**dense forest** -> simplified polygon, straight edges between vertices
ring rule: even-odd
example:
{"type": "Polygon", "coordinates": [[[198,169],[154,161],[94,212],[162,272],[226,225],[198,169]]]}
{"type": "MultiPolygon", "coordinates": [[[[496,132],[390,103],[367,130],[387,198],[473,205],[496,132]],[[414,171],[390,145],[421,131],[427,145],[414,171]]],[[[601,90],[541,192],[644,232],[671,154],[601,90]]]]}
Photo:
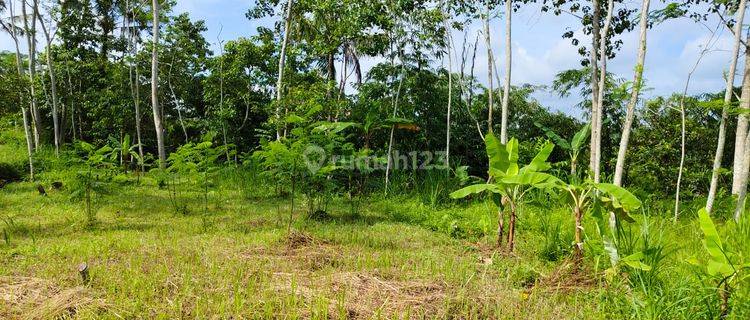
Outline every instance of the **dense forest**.
{"type": "Polygon", "coordinates": [[[745,215],[750,155],[750,32],[745,23],[746,1],[609,1],[254,0],[243,13],[251,21],[265,21],[246,37],[227,39],[187,13],[174,13],[178,0],[0,0],[0,30],[12,40],[12,47],[0,47],[0,221],[0,318],[250,318],[259,319],[398,318],[745,319],[750,317],[750,223],[745,215]],[[539,18],[563,15],[575,16],[580,24],[560,29],[559,36],[573,44],[580,67],[555,73],[553,83],[514,84],[512,19],[517,11],[532,4],[540,9],[539,18]],[[649,33],[678,18],[705,26],[707,40],[678,85],[685,90],[667,95],[646,95],[655,84],[645,78],[647,51],[660,45],[648,41],[649,33]],[[723,70],[711,71],[727,88],[696,94],[691,79],[704,57],[711,55],[721,32],[730,33],[732,50],[723,70]],[[542,89],[568,101],[579,98],[572,112],[553,111],[534,97],[542,89]],[[624,55],[636,57],[629,74],[608,71],[608,63],[624,55]],[[637,33],[636,52],[624,52],[623,37],[637,33]],[[467,32],[473,23],[484,26],[475,35],[467,32]],[[501,43],[506,52],[493,52],[491,43],[501,43]],[[502,34],[490,34],[491,25],[501,26],[502,34]]]}

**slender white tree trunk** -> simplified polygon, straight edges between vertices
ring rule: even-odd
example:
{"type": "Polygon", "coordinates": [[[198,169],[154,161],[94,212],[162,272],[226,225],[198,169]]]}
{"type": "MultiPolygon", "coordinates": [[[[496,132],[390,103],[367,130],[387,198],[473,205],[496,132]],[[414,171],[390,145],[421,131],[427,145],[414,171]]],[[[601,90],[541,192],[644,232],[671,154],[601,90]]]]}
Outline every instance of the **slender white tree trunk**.
{"type": "Polygon", "coordinates": [[[31,23],[29,25],[29,19],[26,8],[26,1],[21,1],[24,27],[27,41],[29,60],[29,66],[28,66],[30,85],[30,108],[33,127],[34,144],[37,149],[40,145],[40,138],[42,131],[41,117],[37,106],[35,89],[36,57],[36,16],[38,12],[38,1],[36,0],[31,1],[32,11],[31,23]]]}
{"type": "Polygon", "coordinates": [[[599,93],[600,89],[598,53],[600,42],[600,16],[599,0],[593,0],[592,31],[592,45],[590,55],[591,81],[592,96],[591,117],[590,161],[590,170],[593,175],[594,182],[599,182],[599,163],[597,162],[598,142],[601,135],[598,124],[601,118],[601,109],[599,105],[599,93]]]}
{"type": "Polygon", "coordinates": [[[152,0],[153,14],[153,33],[151,75],[151,91],[152,109],[157,139],[157,143],[159,158],[159,165],[161,169],[166,168],[166,154],[164,142],[164,131],[162,122],[161,111],[158,100],[158,56],[159,34],[159,4],[158,0],[152,0]]]}
{"type": "MultiPolygon", "coordinates": [[[[745,188],[745,177],[748,173],[748,169],[744,162],[745,154],[745,137],[748,131],[748,115],[742,111],[738,116],[736,132],[733,168],[732,194],[738,195],[742,188],[745,188]]],[[[744,74],[742,82],[741,94],[739,106],[740,109],[746,111],[750,109],[750,52],[746,46],[745,55],[744,74]]],[[[745,41],[750,41],[750,34],[748,34],[745,41]]]]}
{"type": "MultiPolygon", "coordinates": [[[[389,181],[389,177],[393,164],[393,150],[395,130],[395,125],[392,125],[390,129],[388,149],[385,178],[385,195],[388,191],[389,181]]],[[[400,93],[404,76],[405,78],[404,69],[405,63],[402,58],[400,60],[401,64],[399,81],[396,94],[392,101],[393,111],[392,115],[395,119],[397,113],[400,93]]]]}
{"type": "MultiPolygon", "coordinates": [[[[738,191],[738,200],[735,209],[734,214],[734,218],[737,223],[740,219],[744,211],[747,192],[748,175],[746,174],[741,177],[741,185],[738,191]]],[[[744,132],[744,138],[743,145],[744,143],[743,149],[745,152],[741,160],[743,168],[750,166],[750,135],[748,132],[744,132]]]]}
{"type": "Polygon", "coordinates": [[[735,20],[734,33],[735,38],[731,61],[728,72],[722,112],[719,128],[718,139],[713,165],[709,191],[707,199],[706,208],[707,212],[711,213],[715,199],[718,186],[719,170],[720,172],[726,136],[726,123],[728,119],[728,114],[733,92],[734,80],[741,41],[742,24],[743,26],[746,4],[746,0],[740,0],[735,20]]]}
{"type": "Polygon", "coordinates": [[[622,185],[623,174],[624,170],[625,162],[631,129],[635,113],[635,108],[637,104],[639,94],[642,84],[643,75],[647,45],[648,16],[650,4],[650,0],[643,0],[640,18],[640,29],[639,46],[634,75],[633,86],[629,102],[627,106],[626,117],[623,125],[622,132],[615,169],[614,180],[614,184],[618,186],[622,185]]]}
{"type": "Polygon", "coordinates": [[[50,48],[54,39],[54,34],[51,34],[51,26],[46,26],[41,16],[42,15],[37,15],[38,19],[46,40],[46,60],[50,82],[50,89],[52,101],[52,111],[55,152],[58,157],[59,155],[59,150],[61,142],[61,135],[60,131],[59,118],[57,90],[57,85],[55,73],[55,67],[53,59],[51,57],[51,53],[50,48]]]}
{"type": "MultiPolygon", "coordinates": [[[[140,99],[140,82],[137,61],[132,61],[129,66],[129,73],[131,84],[131,93],[133,100],[135,116],[136,142],[138,146],[138,152],[141,160],[140,162],[141,172],[145,172],[145,165],[143,161],[144,157],[141,128],[140,99]]],[[[128,44],[130,50],[129,54],[133,59],[137,59],[136,54],[138,50],[138,40],[135,33],[131,29],[133,26],[129,17],[127,20],[128,44]]],[[[126,6],[128,14],[132,14],[132,10],[129,1],[127,1],[126,6]]],[[[73,126],[74,130],[75,132],[75,126],[73,126]]]]}
{"type": "MultiPolygon", "coordinates": [[[[27,153],[29,166],[30,180],[34,181],[33,149],[34,151],[33,139],[28,118],[27,110],[22,99],[24,95],[23,93],[19,92],[19,97],[21,97],[21,108],[23,123],[25,137],[27,145],[27,153]]],[[[15,48],[15,59],[18,77],[24,77],[23,66],[18,37],[15,26],[11,22],[10,29],[11,38],[13,39],[15,48]]],[[[13,1],[9,1],[8,7],[11,17],[14,17],[14,5],[13,1]]]]}
{"type": "MultiPolygon", "coordinates": [[[[453,67],[453,50],[450,31],[452,30],[447,16],[444,22],[446,29],[447,54],[448,56],[448,99],[447,103],[446,126],[446,144],[445,163],[446,167],[449,167],[450,146],[451,130],[451,118],[452,96],[452,91],[453,85],[452,81],[453,67]]],[[[449,12],[447,7],[445,12],[449,12]]]]}
{"type": "Polygon", "coordinates": [[[507,131],[509,107],[509,101],[511,82],[512,58],[512,0],[505,0],[506,8],[505,7],[506,14],[506,27],[505,42],[506,46],[505,51],[505,68],[506,70],[501,111],[501,141],[503,144],[507,143],[508,135],[507,131]]]}
{"type": "Polygon", "coordinates": [[[277,107],[276,105],[275,116],[277,122],[276,139],[280,141],[281,133],[279,123],[281,122],[280,115],[281,109],[280,103],[281,103],[283,87],[283,77],[286,54],[289,38],[293,0],[288,0],[285,16],[284,27],[284,33],[280,55],[279,59],[278,74],[276,93],[277,107]]]}
{"type": "Polygon", "coordinates": [[[492,74],[493,64],[490,30],[489,26],[490,12],[489,4],[487,4],[486,9],[486,14],[484,28],[485,40],[487,49],[488,61],[488,79],[489,83],[488,102],[488,132],[493,132],[493,95],[494,91],[493,82],[493,72],[492,74]]]}
{"type": "Polygon", "coordinates": [[[596,155],[595,160],[596,164],[594,174],[594,181],[599,183],[601,174],[601,160],[602,126],[604,111],[604,99],[606,91],[607,71],[607,66],[608,58],[606,53],[607,45],[607,39],[611,24],[614,7],[614,0],[608,0],[607,13],[599,40],[600,42],[599,55],[600,65],[599,85],[597,100],[597,108],[598,108],[596,125],[598,134],[596,144],[596,155]]]}
{"type": "Polygon", "coordinates": [[[677,184],[675,192],[674,219],[675,224],[679,216],[680,196],[682,175],[683,173],[685,156],[686,150],[685,146],[686,142],[685,115],[685,101],[692,76],[703,58],[711,49],[710,45],[716,35],[716,33],[720,26],[717,26],[716,30],[713,31],[711,35],[703,46],[703,50],[699,54],[697,59],[691,70],[688,73],[684,88],[681,97],[680,95],[679,109],[681,116],[681,147],[680,164],[678,170],[677,184]]]}

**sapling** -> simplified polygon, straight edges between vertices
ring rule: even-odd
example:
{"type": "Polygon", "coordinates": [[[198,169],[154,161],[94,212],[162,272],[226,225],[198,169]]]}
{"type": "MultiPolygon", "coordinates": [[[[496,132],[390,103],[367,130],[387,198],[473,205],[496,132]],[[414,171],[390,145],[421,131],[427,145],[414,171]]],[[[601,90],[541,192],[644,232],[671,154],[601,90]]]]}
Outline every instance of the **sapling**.
{"type": "MultiPolygon", "coordinates": [[[[576,267],[580,268],[583,256],[583,247],[584,243],[583,234],[583,220],[584,214],[596,207],[612,214],[615,219],[623,220],[634,223],[634,219],[628,214],[641,206],[640,200],[624,188],[608,183],[596,183],[588,179],[581,181],[576,177],[573,177],[570,183],[565,183],[558,179],[551,181],[555,188],[562,191],[562,195],[572,210],[575,221],[575,233],[574,254],[576,267]]],[[[616,226],[616,223],[612,222],[610,226],[616,226]]],[[[601,211],[596,209],[595,214],[601,211]]]]}
{"type": "Polygon", "coordinates": [[[176,152],[170,154],[169,159],[170,164],[169,171],[184,176],[193,176],[197,175],[199,178],[199,186],[203,192],[204,204],[204,213],[208,213],[208,197],[209,189],[212,184],[212,180],[213,176],[217,170],[216,162],[223,152],[222,148],[214,148],[211,140],[214,136],[209,134],[204,137],[204,141],[196,144],[192,143],[188,143],[178,148],[176,152]]]}
{"type": "Polygon", "coordinates": [[[570,174],[574,176],[577,175],[577,169],[578,157],[587,138],[588,138],[590,129],[590,123],[584,126],[568,141],[561,137],[550,129],[545,127],[538,123],[533,123],[538,127],[544,131],[546,136],[558,146],[568,153],[570,166],[570,174]]]}
{"type": "Polygon", "coordinates": [[[522,202],[527,192],[534,188],[546,188],[550,186],[550,182],[557,180],[554,176],[544,173],[551,165],[546,161],[555,146],[551,143],[544,144],[537,154],[529,164],[519,169],[518,160],[518,140],[514,138],[504,145],[490,132],[485,137],[486,151],[489,158],[489,174],[493,183],[477,184],[468,186],[449,194],[453,198],[463,198],[471,194],[480,193],[487,191],[491,193],[493,200],[498,207],[498,220],[497,243],[498,248],[502,245],[504,229],[504,212],[507,207],[509,211],[508,240],[508,252],[514,251],[516,222],[518,207],[522,202]]]}
{"type": "Polygon", "coordinates": [[[106,178],[109,174],[109,170],[114,167],[114,161],[117,157],[117,152],[112,148],[107,146],[97,149],[92,145],[82,141],[78,141],[77,147],[86,153],[81,161],[85,166],[85,170],[78,171],[76,175],[77,184],[74,184],[71,197],[75,198],[79,197],[83,197],[87,219],[87,224],[92,225],[96,220],[95,212],[92,202],[92,194],[97,193],[104,193],[106,190],[106,178]]]}
{"type": "Polygon", "coordinates": [[[118,140],[110,136],[109,140],[112,148],[113,155],[119,155],[119,160],[122,167],[125,172],[133,161],[128,159],[135,159],[138,166],[143,166],[143,160],[138,151],[139,144],[132,145],[131,138],[127,133],[121,141],[118,140]]]}
{"type": "Polygon", "coordinates": [[[720,300],[720,318],[723,319],[727,317],[731,311],[730,304],[731,293],[738,283],[749,277],[750,262],[742,261],[739,254],[730,250],[724,245],[718,232],[706,209],[703,208],[698,211],[698,219],[700,228],[703,234],[703,246],[708,254],[709,260],[702,262],[695,258],[688,259],[688,262],[697,267],[714,282],[716,290],[720,300]]]}

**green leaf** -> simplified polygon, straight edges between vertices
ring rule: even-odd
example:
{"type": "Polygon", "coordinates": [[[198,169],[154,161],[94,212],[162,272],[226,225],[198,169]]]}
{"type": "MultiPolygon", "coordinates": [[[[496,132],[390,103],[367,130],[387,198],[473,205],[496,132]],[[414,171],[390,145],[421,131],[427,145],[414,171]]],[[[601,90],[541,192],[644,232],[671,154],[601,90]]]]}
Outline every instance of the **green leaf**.
{"type": "Polygon", "coordinates": [[[719,261],[713,260],[709,260],[707,267],[707,273],[712,276],[717,276],[726,277],[730,276],[735,273],[735,271],[731,264],[719,261]]]}
{"type": "Polygon", "coordinates": [[[562,149],[570,151],[571,150],[571,146],[567,141],[550,129],[542,126],[540,123],[536,122],[533,124],[539,128],[544,131],[545,135],[553,142],[562,149]]]}
{"type": "Polygon", "coordinates": [[[485,142],[486,150],[489,160],[489,168],[502,172],[503,174],[506,173],[509,166],[510,165],[509,158],[506,147],[500,143],[499,139],[492,133],[488,133],[485,137],[485,142]]]}
{"type": "Polygon", "coordinates": [[[517,139],[513,138],[507,143],[506,147],[508,158],[509,165],[506,173],[510,175],[514,175],[518,173],[519,169],[518,162],[519,155],[518,154],[518,147],[519,143],[517,139]]]}
{"type": "Polygon", "coordinates": [[[540,188],[553,187],[558,185],[562,182],[558,178],[546,173],[531,171],[526,171],[520,173],[516,175],[508,176],[502,178],[501,182],[505,184],[520,185],[529,185],[540,188]]]}
{"type": "Polygon", "coordinates": [[[305,119],[299,116],[294,114],[290,114],[285,118],[285,122],[288,123],[292,124],[293,123],[297,123],[304,122],[305,120],[305,119]]]}
{"type": "Polygon", "coordinates": [[[497,186],[493,184],[477,184],[468,186],[453,192],[449,196],[454,199],[463,198],[471,194],[482,193],[480,192],[489,191],[495,193],[499,192],[497,186]]]}
{"type": "Polygon", "coordinates": [[[594,186],[599,190],[608,194],[617,200],[622,206],[625,211],[630,212],[639,208],[642,204],[640,200],[626,189],[613,184],[605,183],[598,183],[594,186]]]}
{"type": "Polygon", "coordinates": [[[571,142],[571,146],[573,151],[578,150],[580,149],[587,138],[589,136],[590,124],[586,124],[584,127],[575,134],[571,142]]]}
{"type": "Polygon", "coordinates": [[[528,171],[545,171],[551,168],[551,165],[547,161],[550,155],[554,148],[554,144],[547,142],[539,151],[529,164],[525,166],[520,170],[521,172],[528,171]]]}
{"type": "Polygon", "coordinates": [[[625,263],[628,266],[635,269],[646,271],[651,271],[652,267],[642,262],[646,255],[641,251],[638,252],[634,253],[621,259],[621,262],[625,263]]]}
{"type": "Polygon", "coordinates": [[[317,132],[330,131],[334,133],[338,133],[350,127],[357,126],[359,125],[354,122],[322,122],[313,128],[313,132],[317,132]]]}
{"type": "MultiPolygon", "coordinates": [[[[713,222],[707,212],[705,208],[701,208],[698,213],[700,227],[704,235],[703,243],[711,258],[711,261],[724,264],[728,263],[726,256],[724,254],[724,250],[722,242],[713,222]]],[[[714,266],[715,269],[722,269],[722,267],[714,266]]],[[[709,268],[712,266],[709,263],[709,268]]]]}

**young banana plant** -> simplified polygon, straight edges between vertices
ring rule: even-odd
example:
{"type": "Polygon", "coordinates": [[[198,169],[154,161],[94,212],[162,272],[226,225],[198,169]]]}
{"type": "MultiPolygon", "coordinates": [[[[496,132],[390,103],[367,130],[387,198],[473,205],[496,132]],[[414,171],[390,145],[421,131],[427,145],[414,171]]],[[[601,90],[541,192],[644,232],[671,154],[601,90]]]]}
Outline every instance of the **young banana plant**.
{"type": "Polygon", "coordinates": [[[575,219],[575,237],[574,250],[576,267],[580,268],[583,256],[583,247],[584,243],[583,234],[583,215],[595,208],[603,210],[594,210],[594,215],[601,215],[601,211],[613,213],[616,219],[634,222],[634,219],[628,214],[641,206],[641,201],[631,193],[625,189],[616,185],[607,183],[595,183],[589,179],[579,182],[575,175],[570,183],[565,183],[558,179],[550,181],[556,188],[562,191],[563,197],[571,208],[575,219]]]}
{"type": "Polygon", "coordinates": [[[727,317],[731,311],[729,302],[733,286],[737,283],[750,276],[746,271],[750,269],[750,262],[740,262],[740,257],[726,248],[723,244],[720,236],[712,220],[705,208],[699,210],[698,215],[700,228],[703,234],[703,245],[709,257],[707,262],[703,263],[694,258],[689,259],[688,262],[699,268],[707,275],[716,282],[716,288],[721,302],[720,309],[720,318],[723,319],[727,317]]]}
{"type": "Polygon", "coordinates": [[[528,165],[519,168],[518,159],[518,140],[514,138],[504,145],[490,132],[485,138],[486,150],[489,160],[489,173],[492,183],[470,185],[451,193],[452,198],[463,198],[475,193],[490,192],[495,203],[498,207],[497,247],[501,247],[503,239],[505,208],[509,210],[509,217],[507,243],[509,252],[514,251],[515,239],[516,221],[518,206],[523,200],[526,193],[533,188],[546,188],[552,186],[551,182],[558,179],[543,172],[549,169],[550,165],[547,160],[554,147],[552,143],[546,143],[528,165]]]}
{"type": "Polygon", "coordinates": [[[567,152],[570,159],[570,172],[574,177],[577,173],[577,167],[578,157],[586,140],[589,136],[590,124],[587,124],[583,127],[574,135],[570,141],[566,140],[550,129],[545,127],[538,123],[535,123],[536,126],[544,131],[546,136],[558,146],[567,152]]]}

